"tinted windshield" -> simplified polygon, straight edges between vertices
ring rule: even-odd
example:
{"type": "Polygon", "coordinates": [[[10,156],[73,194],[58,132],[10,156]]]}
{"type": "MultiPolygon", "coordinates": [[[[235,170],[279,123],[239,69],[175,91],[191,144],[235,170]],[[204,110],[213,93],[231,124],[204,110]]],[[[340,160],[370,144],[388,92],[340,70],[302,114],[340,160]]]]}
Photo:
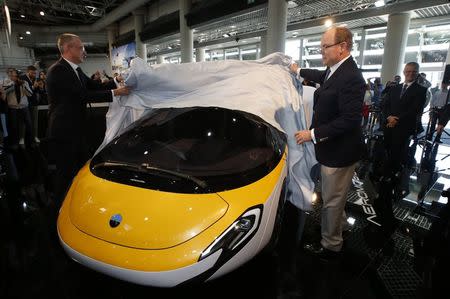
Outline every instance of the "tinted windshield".
{"type": "Polygon", "coordinates": [[[91,162],[91,171],[96,175],[109,180],[142,187],[172,192],[193,193],[217,192],[240,187],[253,182],[267,175],[279,162],[285,150],[285,138],[283,134],[258,117],[241,111],[210,107],[205,108],[196,107],[192,108],[170,108],[153,110],[130,128],[127,132],[116,138],[101,151],[91,162]]]}

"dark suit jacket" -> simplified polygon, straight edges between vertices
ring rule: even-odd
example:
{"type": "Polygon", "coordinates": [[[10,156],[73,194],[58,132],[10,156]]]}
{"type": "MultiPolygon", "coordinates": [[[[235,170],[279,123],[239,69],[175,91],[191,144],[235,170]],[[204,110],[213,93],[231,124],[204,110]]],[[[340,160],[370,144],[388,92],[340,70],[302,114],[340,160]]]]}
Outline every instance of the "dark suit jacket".
{"type": "Polygon", "coordinates": [[[420,117],[423,110],[426,99],[427,88],[423,87],[414,81],[407,89],[404,94],[400,96],[404,84],[400,84],[391,88],[387,94],[385,100],[383,107],[383,112],[385,117],[392,116],[390,115],[400,117],[397,125],[392,129],[396,131],[396,137],[399,134],[406,137],[415,133],[417,128],[417,119],[420,117]]]}
{"type": "Polygon", "coordinates": [[[49,105],[49,114],[48,137],[52,139],[72,141],[81,141],[85,133],[86,117],[86,104],[89,102],[108,101],[112,101],[112,95],[111,90],[116,88],[114,81],[111,81],[106,84],[102,84],[89,78],[83,73],[80,79],[67,61],[62,58],[49,68],[47,75],[47,89],[49,105]]]}
{"type": "Polygon", "coordinates": [[[20,79],[27,82],[32,92],[31,96],[28,96],[28,99],[29,105],[34,106],[38,105],[37,95],[33,87],[33,83],[29,77],[25,74],[21,76],[20,75],[20,79]]]}
{"type": "Polygon", "coordinates": [[[351,56],[323,83],[326,71],[322,71],[306,69],[301,69],[300,76],[311,81],[318,82],[322,85],[315,91],[314,95],[313,118],[311,128],[314,128],[314,134],[316,139],[315,150],[317,160],[323,165],[330,167],[348,167],[362,158],[363,142],[361,129],[362,109],[365,90],[365,81],[352,56],[351,56]]]}
{"type": "Polygon", "coordinates": [[[439,118],[438,119],[438,124],[441,125],[446,126],[450,118],[450,104],[447,104],[443,109],[443,110],[439,118]]]}

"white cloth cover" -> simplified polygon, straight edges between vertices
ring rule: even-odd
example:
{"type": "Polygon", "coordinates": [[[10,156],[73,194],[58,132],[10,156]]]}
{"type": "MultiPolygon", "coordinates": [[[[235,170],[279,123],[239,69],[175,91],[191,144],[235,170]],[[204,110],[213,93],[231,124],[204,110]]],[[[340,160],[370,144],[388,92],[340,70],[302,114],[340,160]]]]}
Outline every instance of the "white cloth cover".
{"type": "Polygon", "coordinates": [[[295,132],[309,127],[312,113],[312,104],[314,88],[301,86],[294,76],[290,75],[289,68],[291,58],[281,53],[274,53],[256,61],[235,61],[237,60],[178,64],[164,64],[148,66],[142,59],[136,58],[131,63],[131,68],[125,84],[132,88],[130,95],[114,99],[106,116],[107,127],[104,141],[97,151],[98,152],[115,137],[119,135],[131,124],[152,108],[183,107],[201,106],[206,107],[220,107],[248,112],[260,117],[286,134],[288,142],[289,195],[288,200],[302,210],[311,210],[311,201],[314,184],[310,176],[310,169],[316,162],[312,142],[297,146],[294,135],[295,132]]]}

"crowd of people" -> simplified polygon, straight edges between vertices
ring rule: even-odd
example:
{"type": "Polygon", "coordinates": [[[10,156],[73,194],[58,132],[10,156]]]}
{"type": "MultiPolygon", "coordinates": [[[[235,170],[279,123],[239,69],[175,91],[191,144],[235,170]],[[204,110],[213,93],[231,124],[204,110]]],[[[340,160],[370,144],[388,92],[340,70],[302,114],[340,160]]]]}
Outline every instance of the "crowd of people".
{"type": "MultiPolygon", "coordinates": [[[[27,148],[33,147],[40,142],[38,134],[39,123],[38,112],[38,106],[49,104],[47,90],[47,76],[46,71],[42,70],[38,73],[38,69],[33,65],[29,65],[24,72],[13,68],[8,68],[6,72],[6,76],[0,83],[0,127],[2,131],[3,145],[7,148],[13,150],[17,150],[22,143],[27,148]]],[[[113,79],[104,72],[97,71],[90,77],[95,81],[103,84],[113,79]]],[[[120,76],[116,73],[114,77],[120,76]]]]}
{"type": "MultiPolygon", "coordinates": [[[[384,134],[386,161],[382,176],[386,186],[395,189],[394,183],[405,162],[406,152],[410,138],[417,135],[422,128],[420,121],[424,109],[430,101],[432,112],[431,124],[426,136],[430,139],[437,130],[436,142],[440,142],[440,135],[448,119],[448,84],[444,84],[431,95],[430,84],[423,73],[419,75],[419,64],[413,61],[406,64],[403,71],[404,83],[398,75],[384,85],[379,78],[372,78],[366,81],[351,54],[353,39],[351,31],[344,27],[333,27],[324,33],[321,40],[321,50],[323,63],[327,69],[323,71],[301,68],[295,63],[289,68],[303,83],[317,87],[314,93],[314,105],[311,128],[297,132],[293,137],[299,145],[308,142],[314,143],[316,157],[321,166],[321,195],[322,201],[321,244],[307,244],[306,249],[316,254],[335,255],[341,252],[343,243],[342,232],[346,226],[345,204],[354,172],[366,149],[364,142],[364,132],[367,128],[369,113],[379,113],[378,127],[384,134]]],[[[86,54],[82,41],[77,35],[67,33],[59,36],[57,44],[62,57],[49,68],[47,74],[42,71],[37,76],[37,69],[30,65],[22,76],[14,69],[8,69],[8,78],[2,82],[1,97],[1,107],[3,130],[6,145],[12,149],[18,149],[21,132],[20,126],[24,126],[24,138],[26,147],[33,147],[37,140],[37,105],[49,105],[48,129],[47,137],[51,155],[55,158],[57,181],[54,200],[60,205],[73,177],[89,157],[86,146],[86,103],[94,101],[112,101],[114,96],[129,95],[130,88],[121,84],[123,80],[118,74],[110,77],[97,71],[90,78],[78,66],[84,61],[86,54]]],[[[377,198],[380,215],[387,232],[392,232],[395,225],[391,201],[392,190],[388,190],[377,198]]]]}
{"type": "Polygon", "coordinates": [[[37,68],[32,65],[27,67],[26,72],[22,73],[13,68],[7,68],[7,77],[1,82],[0,95],[0,110],[2,122],[2,128],[4,145],[8,148],[14,150],[18,149],[20,140],[23,137],[26,148],[34,146],[39,141],[37,132],[38,126],[37,105],[47,105],[46,76],[44,71],[39,72],[39,77],[37,74],[37,68]]]}

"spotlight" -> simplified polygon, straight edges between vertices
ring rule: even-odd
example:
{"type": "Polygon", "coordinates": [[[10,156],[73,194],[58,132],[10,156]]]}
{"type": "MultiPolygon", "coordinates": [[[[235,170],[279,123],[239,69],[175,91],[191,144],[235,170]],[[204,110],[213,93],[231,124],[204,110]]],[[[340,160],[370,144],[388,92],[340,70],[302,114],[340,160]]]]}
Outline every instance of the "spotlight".
{"type": "Polygon", "coordinates": [[[381,7],[385,5],[385,1],[384,0],[381,0],[377,1],[374,3],[375,7],[381,7]]]}
{"type": "Polygon", "coordinates": [[[40,15],[43,16],[45,15],[44,11],[40,11],[40,15]]]}
{"type": "Polygon", "coordinates": [[[316,192],[314,192],[312,196],[312,203],[315,204],[317,202],[318,198],[318,196],[316,192]]]}
{"type": "Polygon", "coordinates": [[[347,221],[352,227],[355,223],[356,219],[352,217],[348,217],[347,220],[347,221]]]}
{"type": "Polygon", "coordinates": [[[331,27],[333,23],[331,19],[327,19],[324,24],[326,27],[331,27]]]}
{"type": "Polygon", "coordinates": [[[25,15],[21,14],[20,16],[21,18],[25,18],[25,15]]]}
{"type": "Polygon", "coordinates": [[[31,32],[29,31],[24,32],[28,35],[31,35],[31,32]]]}
{"type": "Polygon", "coordinates": [[[24,39],[24,37],[20,35],[19,34],[19,39],[22,40],[24,39]]]}
{"type": "Polygon", "coordinates": [[[288,5],[287,3],[288,9],[297,7],[299,5],[294,1],[288,1],[288,5]]]}

